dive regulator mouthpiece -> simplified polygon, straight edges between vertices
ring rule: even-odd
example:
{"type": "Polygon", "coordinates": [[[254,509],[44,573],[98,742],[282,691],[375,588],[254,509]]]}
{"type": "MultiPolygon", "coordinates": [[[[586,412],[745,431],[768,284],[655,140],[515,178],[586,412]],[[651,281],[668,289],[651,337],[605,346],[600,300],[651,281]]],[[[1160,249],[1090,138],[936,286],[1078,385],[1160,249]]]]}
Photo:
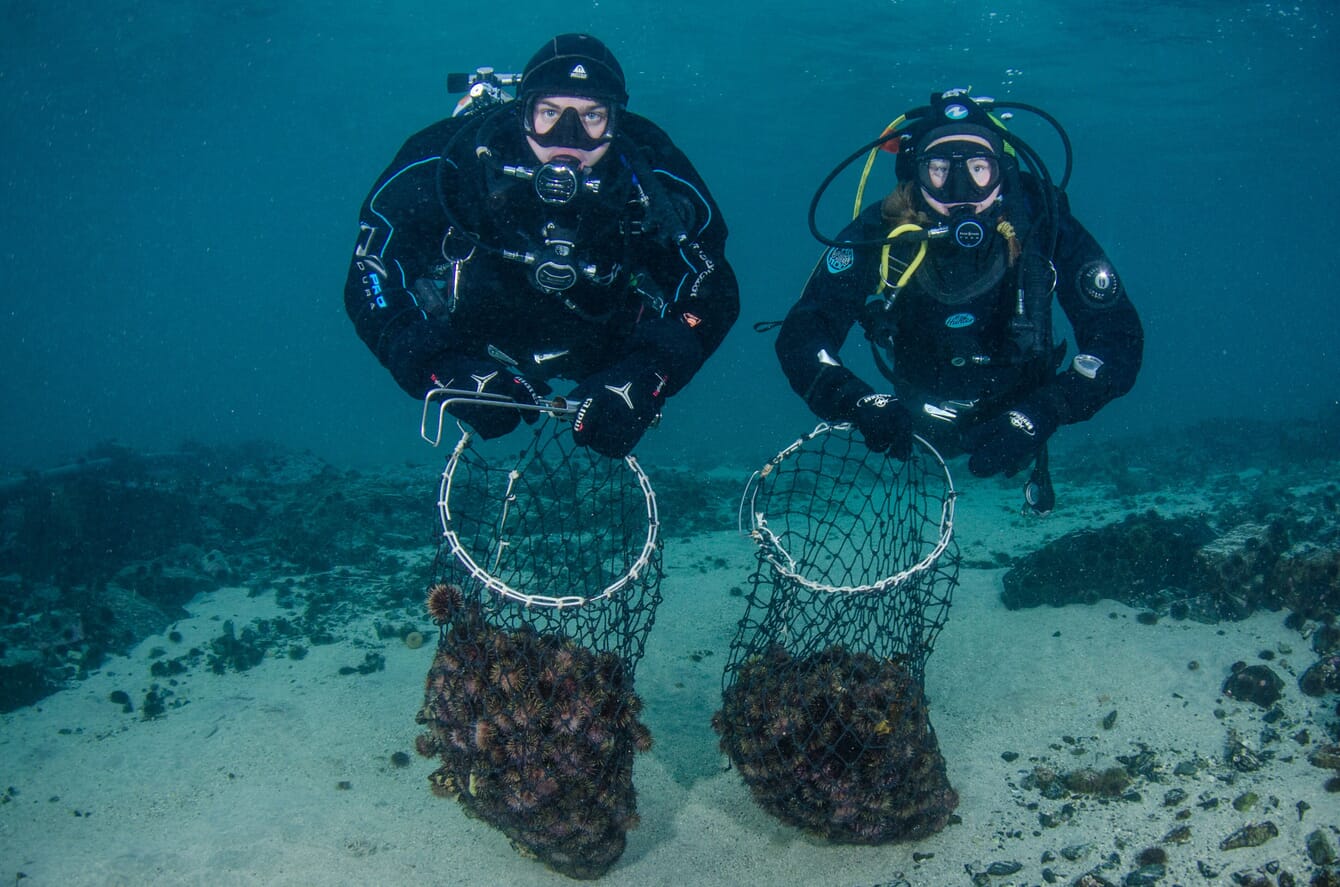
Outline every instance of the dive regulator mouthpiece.
{"type": "Polygon", "coordinates": [[[531,182],[538,198],[544,203],[555,206],[568,204],[581,192],[598,194],[600,190],[600,179],[585,176],[578,158],[560,154],[537,169],[515,165],[504,165],[501,170],[505,175],[531,182]]]}

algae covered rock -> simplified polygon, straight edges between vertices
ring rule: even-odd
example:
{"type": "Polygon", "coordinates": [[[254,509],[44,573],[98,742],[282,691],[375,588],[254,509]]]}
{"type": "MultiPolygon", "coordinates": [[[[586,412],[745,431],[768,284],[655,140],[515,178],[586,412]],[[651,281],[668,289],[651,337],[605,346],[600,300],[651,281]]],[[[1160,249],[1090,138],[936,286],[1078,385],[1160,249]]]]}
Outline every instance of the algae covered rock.
{"type": "Polygon", "coordinates": [[[1188,597],[1195,568],[1195,556],[1200,547],[1215,539],[1210,524],[1201,517],[1166,517],[1150,512],[1131,516],[1114,525],[1068,533],[1026,557],[1004,575],[1002,600],[1008,608],[1015,609],[1045,605],[1060,606],[1071,603],[1092,603],[1105,598],[1119,601],[1140,609],[1165,610],[1176,599],[1188,597]]]}

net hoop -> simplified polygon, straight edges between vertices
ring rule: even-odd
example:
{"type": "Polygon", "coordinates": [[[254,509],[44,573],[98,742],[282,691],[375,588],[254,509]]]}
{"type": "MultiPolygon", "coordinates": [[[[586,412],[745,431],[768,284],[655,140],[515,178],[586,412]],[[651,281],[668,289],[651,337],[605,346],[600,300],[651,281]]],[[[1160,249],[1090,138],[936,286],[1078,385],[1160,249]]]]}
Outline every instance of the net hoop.
{"type": "MultiPolygon", "coordinates": [[[[651,569],[659,538],[659,516],[655,494],[649,479],[635,458],[630,455],[621,460],[632,475],[644,498],[647,518],[646,534],[639,554],[622,574],[596,594],[584,596],[575,595],[557,596],[527,593],[511,586],[481,565],[462,543],[453,525],[450,502],[453,482],[463,457],[475,436],[472,432],[463,430],[462,436],[453,449],[442,475],[439,491],[438,508],[443,530],[443,537],[451,555],[479,585],[501,597],[524,605],[557,609],[574,608],[613,597],[638,581],[646,570],[651,569]]],[[[517,481],[528,466],[535,463],[536,448],[530,447],[508,475],[509,481],[499,526],[505,525],[507,512],[517,503],[513,492],[517,481]]],[[[495,558],[509,543],[504,540],[498,540],[495,558]]],[[[538,423],[543,426],[557,420],[547,419],[538,423]]],[[[543,432],[537,428],[536,439],[543,432]]],[[[565,428],[554,433],[566,433],[565,428]]]]}
{"type": "Polygon", "coordinates": [[[787,551],[780,537],[769,528],[767,514],[756,507],[761,484],[808,444],[824,435],[851,429],[851,423],[820,423],[811,431],[782,450],[751,476],[742,496],[739,514],[739,532],[750,537],[759,548],[759,554],[779,576],[816,592],[839,594],[881,593],[893,589],[915,576],[932,568],[952,542],[956,494],[948,466],[938,451],[920,435],[914,435],[914,441],[922,448],[932,463],[928,470],[938,469],[943,476],[945,487],[944,499],[941,503],[937,542],[927,554],[914,564],[873,583],[860,585],[831,585],[808,578],[801,573],[797,559],[787,551]]]}

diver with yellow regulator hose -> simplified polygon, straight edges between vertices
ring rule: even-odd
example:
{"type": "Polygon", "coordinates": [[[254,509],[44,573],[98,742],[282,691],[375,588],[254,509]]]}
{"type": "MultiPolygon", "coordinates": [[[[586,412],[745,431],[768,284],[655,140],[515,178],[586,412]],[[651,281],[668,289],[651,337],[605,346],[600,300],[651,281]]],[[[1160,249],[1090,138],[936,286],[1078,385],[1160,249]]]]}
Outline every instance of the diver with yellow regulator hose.
{"type": "Polygon", "coordinates": [[[1111,261],[1090,233],[1071,215],[1064,189],[1071,173],[1070,139],[1055,118],[1033,105],[970,97],[965,89],[932,94],[929,105],[910,110],[890,124],[880,137],[848,157],[822,181],[809,210],[810,230],[827,248],[782,326],[775,349],[792,387],[821,419],[852,423],[871,449],[906,459],[918,433],[947,455],[968,454],[969,470],[976,476],[1014,475],[1031,464],[1035,467],[1025,490],[1025,508],[1038,514],[1050,511],[1055,501],[1047,470],[1047,441],[1060,426],[1090,419],[1102,406],[1131,389],[1142,361],[1144,331],[1111,261]],[[832,239],[820,232],[815,221],[819,202],[833,181],[863,155],[866,159],[850,224],[832,239]],[[1001,121],[1013,109],[1034,113],[1056,128],[1067,153],[1064,174],[1055,182],[1038,153],[1001,121]],[[893,390],[879,391],[842,363],[839,352],[851,328],[858,323],[871,343],[876,365],[893,390]],[[895,154],[898,184],[881,200],[862,207],[865,185],[874,162],[882,151],[895,154]],[[1076,349],[1067,362],[1067,344],[1053,341],[1052,301],[1062,309],[1074,332],[1076,349]]]}

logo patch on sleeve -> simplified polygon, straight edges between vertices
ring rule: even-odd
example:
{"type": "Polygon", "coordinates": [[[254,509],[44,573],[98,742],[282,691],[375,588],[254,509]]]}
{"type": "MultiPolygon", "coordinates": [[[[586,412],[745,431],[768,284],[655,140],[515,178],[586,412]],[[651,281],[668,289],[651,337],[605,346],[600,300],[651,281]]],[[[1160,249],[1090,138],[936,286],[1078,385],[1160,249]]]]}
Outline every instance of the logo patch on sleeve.
{"type": "Polygon", "coordinates": [[[850,248],[831,248],[828,253],[826,259],[826,265],[829,272],[833,274],[841,273],[851,268],[854,262],[854,251],[850,248]]]}
{"type": "Polygon", "coordinates": [[[1116,272],[1108,262],[1100,260],[1087,263],[1080,269],[1077,279],[1077,288],[1091,306],[1100,308],[1109,307],[1121,301],[1122,287],[1116,272]]]}

